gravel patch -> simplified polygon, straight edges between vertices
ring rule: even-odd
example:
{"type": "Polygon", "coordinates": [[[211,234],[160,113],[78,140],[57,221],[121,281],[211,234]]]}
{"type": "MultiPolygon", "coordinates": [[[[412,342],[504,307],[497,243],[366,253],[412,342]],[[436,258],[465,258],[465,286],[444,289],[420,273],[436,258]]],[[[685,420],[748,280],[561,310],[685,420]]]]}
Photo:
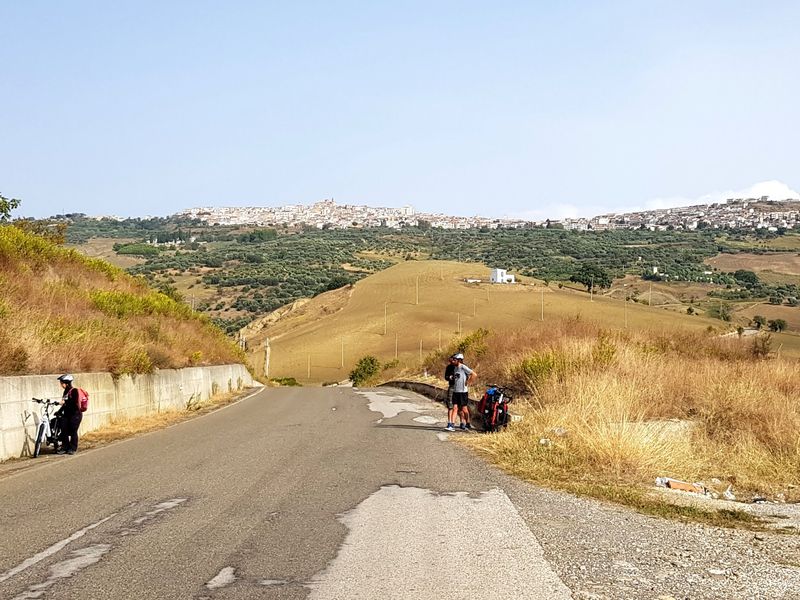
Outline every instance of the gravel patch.
{"type": "Polygon", "coordinates": [[[504,475],[504,487],[542,546],[548,559],[578,600],[669,599],[770,599],[800,599],[800,535],[728,529],[680,522],[644,515],[627,508],[536,487],[504,475]]]}

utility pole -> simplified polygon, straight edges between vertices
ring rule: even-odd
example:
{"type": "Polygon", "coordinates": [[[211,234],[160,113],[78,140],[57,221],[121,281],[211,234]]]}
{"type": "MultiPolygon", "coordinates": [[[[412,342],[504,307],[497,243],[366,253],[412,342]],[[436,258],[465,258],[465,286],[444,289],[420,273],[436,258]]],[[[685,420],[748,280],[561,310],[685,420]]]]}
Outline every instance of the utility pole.
{"type": "Polygon", "coordinates": [[[419,350],[419,359],[421,363],[422,361],[423,344],[423,340],[421,339],[420,339],[419,350]]]}
{"type": "Polygon", "coordinates": [[[388,302],[385,302],[384,309],[384,337],[387,333],[388,327],[388,302]]]}
{"type": "Polygon", "coordinates": [[[651,307],[652,305],[652,282],[650,282],[649,287],[649,291],[648,306],[651,307]]]}
{"type": "Polygon", "coordinates": [[[627,330],[628,325],[627,316],[627,307],[628,299],[627,294],[624,299],[624,325],[627,330]]]}
{"type": "Polygon", "coordinates": [[[395,338],[395,359],[398,359],[398,334],[396,331],[395,338]]]}
{"type": "Polygon", "coordinates": [[[541,297],[541,309],[540,320],[544,322],[544,289],[543,287],[540,291],[541,297]]]}
{"type": "Polygon", "coordinates": [[[343,370],[344,366],[344,351],[345,346],[344,342],[344,338],[342,336],[341,341],[341,367],[343,370]]]}
{"type": "Polygon", "coordinates": [[[416,297],[415,304],[419,306],[419,279],[420,279],[419,275],[417,275],[416,280],[416,297]]]}
{"type": "Polygon", "coordinates": [[[307,379],[310,380],[311,370],[311,356],[312,355],[308,354],[307,359],[307,379]]]}
{"type": "Polygon", "coordinates": [[[264,342],[265,357],[264,362],[264,374],[266,379],[269,379],[269,375],[270,357],[271,352],[270,341],[268,337],[267,337],[264,342]]]}

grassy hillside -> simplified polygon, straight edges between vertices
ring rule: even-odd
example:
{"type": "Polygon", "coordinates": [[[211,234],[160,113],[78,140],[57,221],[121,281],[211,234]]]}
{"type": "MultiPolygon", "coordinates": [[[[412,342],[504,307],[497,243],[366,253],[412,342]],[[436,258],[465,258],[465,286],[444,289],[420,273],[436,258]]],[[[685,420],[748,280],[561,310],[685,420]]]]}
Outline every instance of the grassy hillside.
{"type": "MultiPolygon", "coordinates": [[[[508,471],[537,482],[648,508],[647,493],[658,475],[692,482],[700,481],[720,495],[730,485],[738,498],[747,501],[756,495],[787,502],[800,502],[800,445],[796,434],[800,425],[800,382],[797,359],[758,356],[753,339],[722,338],[695,331],[614,331],[579,319],[565,319],[541,325],[531,325],[459,341],[483,381],[511,386],[516,393],[515,412],[525,418],[499,435],[471,436],[466,441],[508,471]]],[[[447,353],[455,350],[455,345],[426,361],[430,370],[441,366],[447,353]]]]}
{"type": "Polygon", "coordinates": [[[145,373],[157,368],[175,368],[193,365],[241,362],[244,358],[221,333],[191,311],[189,307],[162,294],[150,290],[146,284],[102,260],[88,258],[75,251],[60,247],[11,226],[0,226],[0,375],[50,373],[70,371],[108,371],[116,373],[145,373]]]}
{"type": "MultiPolygon", "coordinates": [[[[265,337],[271,337],[270,377],[294,377],[301,381],[319,382],[345,379],[357,360],[367,354],[373,354],[386,363],[398,358],[399,366],[418,371],[424,357],[459,335],[459,322],[462,334],[480,328],[501,331],[542,324],[542,300],[544,305],[544,325],[554,320],[579,316],[607,328],[634,331],[659,332],[683,329],[705,333],[710,326],[718,333],[733,328],[721,321],[604,296],[595,296],[592,301],[585,291],[548,286],[526,279],[527,285],[506,286],[463,283],[466,277],[488,279],[489,269],[483,265],[441,261],[409,261],[394,266],[360,281],[352,287],[318,296],[260,331],[255,326],[247,333],[253,363],[260,372],[264,354],[261,345],[265,337]],[[419,284],[419,301],[417,305],[417,280],[419,284]]],[[[800,350],[800,338],[787,334],[773,337],[775,349],[782,343],[784,353],[800,350]]]]}

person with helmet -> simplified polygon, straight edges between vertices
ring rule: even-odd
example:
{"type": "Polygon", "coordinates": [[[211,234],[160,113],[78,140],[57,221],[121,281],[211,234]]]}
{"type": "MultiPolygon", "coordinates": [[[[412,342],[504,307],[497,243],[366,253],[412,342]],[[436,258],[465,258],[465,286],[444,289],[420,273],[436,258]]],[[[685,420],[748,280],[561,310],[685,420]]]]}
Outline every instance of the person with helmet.
{"type": "Polygon", "coordinates": [[[453,391],[453,408],[448,416],[448,426],[445,428],[449,431],[455,431],[455,413],[457,412],[460,422],[460,430],[466,430],[471,429],[471,421],[469,412],[468,385],[473,383],[477,376],[475,372],[463,363],[465,357],[461,352],[454,355],[456,363],[453,373],[454,384],[453,391]]]}
{"type": "Polygon", "coordinates": [[[82,413],[80,409],[80,401],[78,389],[73,386],[74,377],[69,374],[64,374],[57,378],[60,383],[63,390],[62,401],[62,405],[56,414],[61,420],[61,449],[58,450],[58,454],[67,454],[71,455],[76,453],[78,448],[78,432],[82,419],[82,413]]]}

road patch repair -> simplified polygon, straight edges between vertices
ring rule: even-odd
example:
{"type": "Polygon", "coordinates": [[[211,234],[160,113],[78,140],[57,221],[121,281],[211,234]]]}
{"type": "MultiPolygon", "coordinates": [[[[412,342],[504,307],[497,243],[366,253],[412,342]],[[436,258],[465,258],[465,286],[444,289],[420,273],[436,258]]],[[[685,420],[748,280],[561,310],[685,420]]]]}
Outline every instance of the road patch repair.
{"type": "MultiPolygon", "coordinates": [[[[89,543],[88,545],[69,551],[67,557],[49,565],[49,573],[43,581],[29,585],[26,590],[12,597],[15,600],[26,600],[42,598],[47,590],[61,581],[70,578],[97,563],[114,548],[110,543],[89,543]]],[[[117,520],[123,513],[138,508],[134,503],[125,509],[111,514],[98,521],[86,526],[29,558],[0,575],[0,585],[34,568],[39,564],[54,556],[94,530],[99,530],[102,525],[117,520]]],[[[181,506],[188,499],[184,498],[174,498],[156,504],[142,515],[131,520],[129,525],[123,525],[109,534],[114,538],[122,539],[126,536],[137,532],[165,513],[181,506]]]]}
{"type": "Polygon", "coordinates": [[[464,492],[441,494],[426,489],[392,486],[383,487],[339,519],[350,530],[334,561],[309,583],[311,600],[395,598],[419,600],[449,598],[482,598],[490,588],[494,597],[503,598],[560,600],[572,598],[571,593],[545,559],[542,548],[504,491],[496,488],[471,496],[464,492]]]}
{"type": "Polygon", "coordinates": [[[369,400],[368,407],[370,411],[383,413],[383,419],[388,419],[393,418],[403,412],[422,413],[427,412],[423,406],[411,402],[404,396],[381,391],[358,390],[357,393],[363,396],[369,400]]]}

